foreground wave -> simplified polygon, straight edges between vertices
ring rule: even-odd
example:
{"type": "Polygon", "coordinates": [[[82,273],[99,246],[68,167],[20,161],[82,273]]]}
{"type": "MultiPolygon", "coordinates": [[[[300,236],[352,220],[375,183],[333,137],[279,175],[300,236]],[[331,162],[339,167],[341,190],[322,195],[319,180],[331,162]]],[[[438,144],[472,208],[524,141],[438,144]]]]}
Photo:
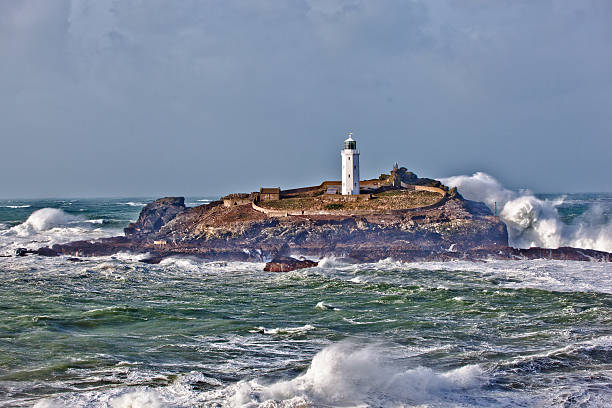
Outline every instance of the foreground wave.
{"type": "Polygon", "coordinates": [[[208,392],[191,392],[183,387],[185,380],[189,381],[195,378],[186,378],[162,389],[143,388],[137,391],[127,389],[79,394],[71,394],[55,399],[45,399],[36,403],[36,408],[94,405],[100,402],[108,403],[109,407],[151,407],[174,406],[178,396],[181,401],[189,400],[188,406],[207,403],[217,403],[224,406],[243,407],[271,406],[278,407],[315,406],[366,406],[419,405],[423,404],[436,405],[464,402],[474,398],[479,389],[488,383],[488,377],[478,365],[470,365],[439,373],[425,367],[406,368],[389,359],[387,352],[383,346],[366,345],[349,342],[341,342],[327,347],[315,355],[305,373],[289,380],[270,383],[264,379],[242,381],[227,387],[208,392]]]}
{"type": "Polygon", "coordinates": [[[0,345],[0,405],[33,407],[185,407],[214,406],[280,407],[319,406],[459,406],[524,405],[566,406],[580,400],[589,406],[606,406],[612,380],[608,368],[612,351],[611,317],[612,273],[607,264],[561,261],[516,261],[405,263],[388,260],[364,264],[348,264],[337,258],[325,258],[318,267],[281,274],[261,272],[261,265],[243,262],[206,262],[193,258],[171,257],[156,265],[141,264],[139,256],[125,255],[94,258],[75,264],[63,258],[0,258],[3,341],[0,345]]]}

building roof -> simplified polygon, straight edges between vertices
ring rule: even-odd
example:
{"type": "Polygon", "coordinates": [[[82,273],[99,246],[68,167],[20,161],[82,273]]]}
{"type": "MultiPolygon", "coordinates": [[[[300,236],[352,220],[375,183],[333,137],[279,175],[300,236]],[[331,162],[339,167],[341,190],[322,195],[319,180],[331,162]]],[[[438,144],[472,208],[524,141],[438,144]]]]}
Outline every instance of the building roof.
{"type": "Polygon", "coordinates": [[[263,194],[280,194],[280,187],[272,188],[263,188],[263,186],[260,190],[260,193],[263,194]]]}

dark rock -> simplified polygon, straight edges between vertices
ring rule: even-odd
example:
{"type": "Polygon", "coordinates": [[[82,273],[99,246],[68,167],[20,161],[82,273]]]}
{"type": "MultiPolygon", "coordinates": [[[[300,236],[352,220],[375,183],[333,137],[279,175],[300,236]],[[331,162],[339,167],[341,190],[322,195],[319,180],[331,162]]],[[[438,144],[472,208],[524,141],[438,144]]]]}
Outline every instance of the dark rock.
{"type": "Polygon", "coordinates": [[[278,257],[267,263],[263,271],[274,272],[287,272],[299,269],[314,267],[318,265],[318,262],[313,261],[305,259],[300,260],[290,257],[278,257]]]}
{"type": "Polygon", "coordinates": [[[74,257],[70,257],[65,259],[68,261],[73,262],[84,262],[84,260],[79,258],[74,257]]]}
{"type": "Polygon", "coordinates": [[[142,259],[138,261],[144,263],[149,264],[158,264],[166,257],[162,255],[159,256],[153,256],[143,259],[142,259]]]}
{"type": "Polygon", "coordinates": [[[50,248],[46,247],[43,247],[36,250],[33,250],[25,248],[17,248],[15,251],[15,255],[18,256],[25,256],[29,254],[34,254],[42,256],[51,257],[55,257],[59,255],[60,254],[56,251],[50,248]]]}
{"type": "Polygon", "coordinates": [[[32,251],[25,248],[17,248],[15,251],[15,255],[20,257],[25,256],[28,254],[32,253],[32,251]]]}
{"type": "Polygon", "coordinates": [[[158,232],[162,227],[186,209],[184,201],[184,197],[167,197],[156,200],[152,203],[146,205],[141,212],[138,220],[134,223],[130,223],[128,227],[124,229],[126,236],[136,236],[149,234],[158,232]]]}
{"type": "Polygon", "coordinates": [[[55,257],[59,255],[58,252],[52,249],[47,247],[43,247],[33,252],[40,256],[53,257],[55,257]]]}

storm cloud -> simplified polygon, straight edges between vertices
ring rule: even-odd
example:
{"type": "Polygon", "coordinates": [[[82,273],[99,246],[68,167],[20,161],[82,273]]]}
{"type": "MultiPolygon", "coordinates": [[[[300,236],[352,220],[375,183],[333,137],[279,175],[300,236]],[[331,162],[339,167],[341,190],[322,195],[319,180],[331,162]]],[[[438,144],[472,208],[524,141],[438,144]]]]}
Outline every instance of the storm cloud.
{"type": "Polygon", "coordinates": [[[612,191],[612,102],[612,4],[608,1],[433,1],[297,0],[291,1],[201,0],[0,0],[0,197],[31,197],[188,194],[200,195],[253,190],[262,185],[286,188],[339,178],[339,150],[347,132],[354,131],[361,153],[362,177],[376,177],[396,161],[422,176],[435,177],[486,171],[513,188],[530,188],[536,191],[612,191]]]}

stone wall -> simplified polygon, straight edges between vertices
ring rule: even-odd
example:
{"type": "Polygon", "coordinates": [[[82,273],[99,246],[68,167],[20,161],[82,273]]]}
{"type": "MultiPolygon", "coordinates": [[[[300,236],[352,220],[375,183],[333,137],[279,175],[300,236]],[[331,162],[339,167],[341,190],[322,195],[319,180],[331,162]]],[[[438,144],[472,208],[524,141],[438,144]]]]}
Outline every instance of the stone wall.
{"type": "Polygon", "coordinates": [[[278,217],[297,216],[304,215],[308,216],[325,215],[333,215],[333,213],[326,211],[310,211],[306,210],[300,211],[292,211],[280,210],[268,209],[260,207],[253,202],[251,205],[254,210],[261,212],[265,214],[270,217],[278,217]]]}
{"type": "Polygon", "coordinates": [[[444,197],[447,193],[444,189],[436,187],[426,186],[415,185],[414,188],[415,191],[427,191],[440,194],[444,197]]]}

